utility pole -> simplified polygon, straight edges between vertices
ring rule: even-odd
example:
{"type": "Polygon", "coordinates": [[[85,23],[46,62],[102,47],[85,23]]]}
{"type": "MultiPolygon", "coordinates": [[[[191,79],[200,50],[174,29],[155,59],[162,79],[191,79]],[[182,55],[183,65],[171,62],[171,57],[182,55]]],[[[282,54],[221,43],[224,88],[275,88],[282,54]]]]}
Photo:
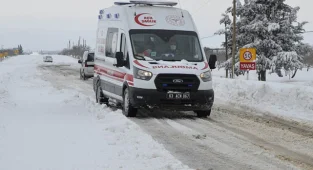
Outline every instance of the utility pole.
{"type": "MultiPolygon", "coordinates": [[[[225,41],[226,55],[226,61],[228,61],[228,43],[227,32],[226,28],[227,30],[227,25],[225,21],[225,41]]],[[[228,69],[226,69],[226,78],[228,78],[228,69]]]]}
{"type": "Polygon", "coordinates": [[[79,35],[78,43],[78,47],[80,47],[80,37],[79,35]]]}
{"type": "Polygon", "coordinates": [[[232,76],[233,80],[235,78],[234,74],[235,64],[235,59],[236,43],[236,0],[233,0],[233,29],[232,44],[232,76]]]}

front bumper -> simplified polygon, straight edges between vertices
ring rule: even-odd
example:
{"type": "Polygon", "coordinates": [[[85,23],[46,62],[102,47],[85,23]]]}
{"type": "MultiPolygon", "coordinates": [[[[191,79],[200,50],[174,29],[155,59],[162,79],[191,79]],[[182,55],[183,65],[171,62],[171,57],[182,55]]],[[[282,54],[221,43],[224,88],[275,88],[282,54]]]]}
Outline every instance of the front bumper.
{"type": "Polygon", "coordinates": [[[159,109],[183,111],[205,110],[209,110],[212,108],[214,101],[214,93],[213,89],[209,90],[200,90],[196,92],[190,92],[190,99],[186,100],[175,100],[167,99],[166,96],[167,92],[160,92],[156,90],[152,89],[143,89],[131,87],[130,86],[129,91],[130,101],[133,106],[137,108],[142,108],[159,109]]]}

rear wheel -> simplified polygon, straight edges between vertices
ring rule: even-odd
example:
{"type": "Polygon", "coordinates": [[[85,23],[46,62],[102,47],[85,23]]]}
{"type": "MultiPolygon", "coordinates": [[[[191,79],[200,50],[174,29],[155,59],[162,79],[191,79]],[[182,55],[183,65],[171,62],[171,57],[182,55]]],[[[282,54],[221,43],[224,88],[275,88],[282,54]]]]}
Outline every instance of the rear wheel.
{"type": "Polygon", "coordinates": [[[97,83],[96,94],[96,102],[100,104],[108,104],[108,98],[105,97],[103,93],[99,83],[97,83]]]}
{"type": "Polygon", "coordinates": [[[130,102],[128,89],[127,88],[124,90],[123,99],[123,114],[127,117],[136,117],[138,110],[138,109],[133,107],[130,102]]]}
{"type": "Polygon", "coordinates": [[[82,74],[80,69],[80,79],[82,80],[83,79],[82,74]]]}
{"type": "Polygon", "coordinates": [[[202,118],[204,118],[210,116],[211,112],[211,110],[202,110],[200,111],[194,111],[197,115],[197,117],[202,118]]]}
{"type": "Polygon", "coordinates": [[[83,75],[82,76],[83,80],[86,80],[87,78],[84,71],[83,70],[83,75]]]}

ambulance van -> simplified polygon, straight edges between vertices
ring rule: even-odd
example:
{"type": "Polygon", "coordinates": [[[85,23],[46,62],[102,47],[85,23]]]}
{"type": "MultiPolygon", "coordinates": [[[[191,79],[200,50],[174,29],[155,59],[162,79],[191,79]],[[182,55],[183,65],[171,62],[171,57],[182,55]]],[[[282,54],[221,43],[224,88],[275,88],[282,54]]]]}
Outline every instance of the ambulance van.
{"type": "Polygon", "coordinates": [[[112,6],[108,8],[100,10],[98,18],[98,24],[96,36],[97,38],[95,50],[94,73],[93,84],[97,102],[101,104],[113,105],[122,107],[123,114],[128,117],[135,117],[139,108],[143,108],[155,110],[157,109],[175,111],[194,111],[198,117],[206,117],[210,115],[212,106],[214,101],[214,92],[212,86],[212,80],[211,69],[214,68],[216,61],[208,62],[201,44],[196,26],[189,12],[175,7],[177,2],[163,2],[131,1],[129,2],[117,2],[112,6]]]}

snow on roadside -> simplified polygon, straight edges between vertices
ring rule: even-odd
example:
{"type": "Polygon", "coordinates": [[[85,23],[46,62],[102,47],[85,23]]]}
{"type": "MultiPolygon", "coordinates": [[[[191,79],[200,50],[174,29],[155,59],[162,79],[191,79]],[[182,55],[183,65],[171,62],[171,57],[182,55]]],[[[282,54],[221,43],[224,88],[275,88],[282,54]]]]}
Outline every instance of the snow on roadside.
{"type": "MultiPolygon", "coordinates": [[[[296,74],[295,78],[289,78],[288,74],[286,75],[284,71],[282,72],[284,75],[284,77],[277,77],[279,76],[275,73],[273,73],[271,74],[267,73],[266,78],[267,76],[267,82],[277,82],[291,84],[309,86],[313,86],[313,78],[312,73],[313,75],[313,70],[312,68],[308,70],[306,69],[298,70],[297,74],[296,74]]],[[[213,70],[212,73],[214,77],[225,78],[225,73],[227,72],[223,69],[219,69],[221,70],[215,69],[217,70],[213,70]]],[[[249,76],[249,81],[258,81],[258,74],[255,72],[257,71],[250,71],[249,76]]],[[[235,77],[236,79],[245,80],[247,79],[247,75],[241,75],[237,77],[235,77]]]]}
{"type": "Polygon", "coordinates": [[[41,75],[36,68],[38,64],[42,64],[42,56],[31,55],[29,56],[21,56],[15,57],[0,63],[0,169],[12,170],[17,169],[33,170],[38,169],[65,170],[76,169],[125,169],[129,170],[134,169],[138,170],[143,169],[190,169],[176,159],[150,136],[143,132],[140,127],[122,115],[121,111],[114,112],[110,109],[95,103],[94,100],[77,91],[65,89],[60,90],[53,88],[51,84],[40,79],[41,75]]]}
{"type": "Polygon", "coordinates": [[[213,83],[216,97],[219,104],[231,104],[235,107],[239,106],[243,106],[246,108],[254,108],[260,111],[268,112],[277,116],[286,118],[289,120],[295,120],[309,122],[313,123],[313,87],[301,85],[288,84],[284,83],[266,82],[252,81],[242,80],[234,79],[236,80],[214,77],[213,83]]]}

